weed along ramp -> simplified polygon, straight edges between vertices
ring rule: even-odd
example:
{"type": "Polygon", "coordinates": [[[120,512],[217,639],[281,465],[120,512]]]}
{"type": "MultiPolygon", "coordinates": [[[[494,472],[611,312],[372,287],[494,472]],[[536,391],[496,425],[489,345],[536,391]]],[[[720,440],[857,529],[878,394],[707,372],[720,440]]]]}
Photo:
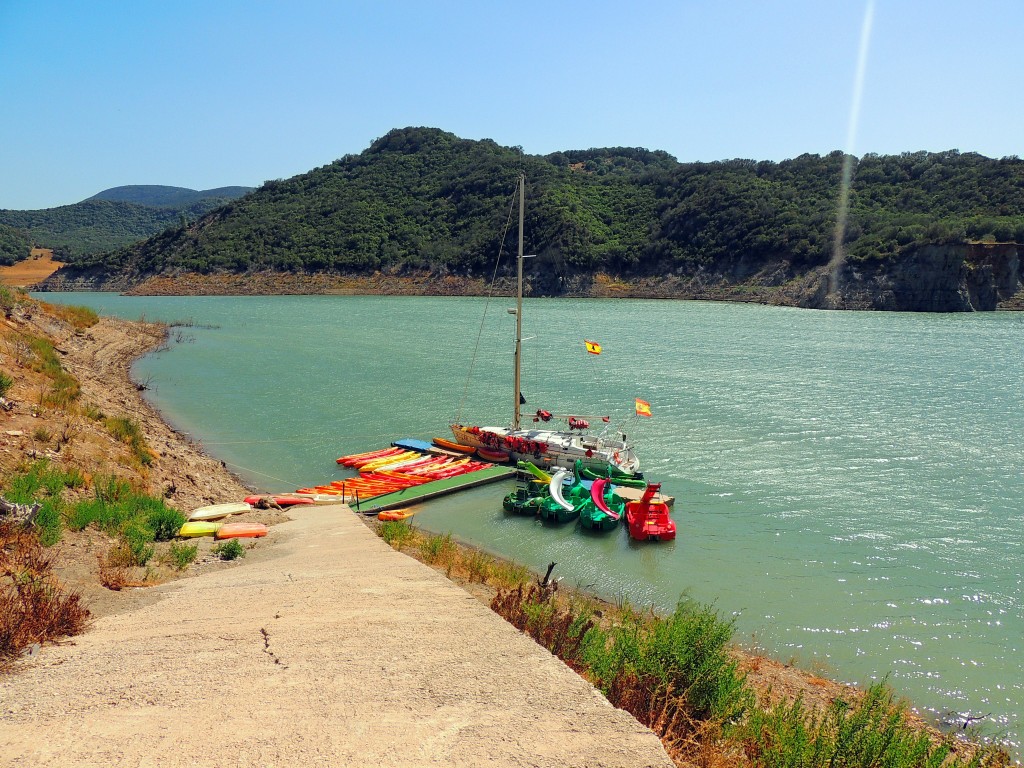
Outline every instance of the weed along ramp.
{"type": "Polygon", "coordinates": [[[139,765],[156,761],[165,766],[322,765],[672,766],[656,736],[623,711],[614,708],[577,674],[442,575],[389,547],[344,506],[307,506],[270,532],[271,545],[236,567],[154,588],[161,599],[136,611],[101,618],[71,645],[47,647],[17,673],[0,679],[0,752],[14,766],[139,765]],[[216,723],[216,739],[207,727],[177,727],[216,723]]]}

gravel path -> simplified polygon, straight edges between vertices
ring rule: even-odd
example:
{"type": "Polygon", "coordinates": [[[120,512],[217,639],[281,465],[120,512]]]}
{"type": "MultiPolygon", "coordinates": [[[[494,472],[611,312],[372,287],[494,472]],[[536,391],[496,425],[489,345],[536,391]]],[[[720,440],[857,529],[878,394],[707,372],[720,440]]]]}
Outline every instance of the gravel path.
{"type": "Polygon", "coordinates": [[[137,610],[101,618],[90,631],[61,647],[49,647],[0,681],[0,764],[16,766],[554,766],[672,766],[656,737],[626,713],[616,709],[574,672],[438,573],[385,545],[344,506],[296,510],[294,520],[272,528],[270,547],[252,553],[236,567],[155,588],[161,598],[137,610]]]}

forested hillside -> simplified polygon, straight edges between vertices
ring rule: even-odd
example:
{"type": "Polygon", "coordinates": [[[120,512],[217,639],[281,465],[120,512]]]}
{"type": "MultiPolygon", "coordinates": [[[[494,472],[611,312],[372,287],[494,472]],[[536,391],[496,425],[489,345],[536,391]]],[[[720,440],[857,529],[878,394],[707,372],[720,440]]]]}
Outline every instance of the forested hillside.
{"type": "MultiPolygon", "coordinates": [[[[365,151],[290,179],[274,181],[184,227],[179,226],[117,253],[73,259],[82,267],[150,273],[174,269],[243,271],[256,269],[360,271],[390,269],[483,274],[493,267],[516,176],[523,169],[528,179],[527,249],[543,256],[542,262],[566,273],[595,270],[624,275],[645,275],[780,258],[798,265],[824,264],[831,258],[843,154],[807,155],[778,163],[742,160],[680,164],[663,152],[621,148],[564,152],[544,157],[526,155],[488,140],[472,142],[433,128],[393,130],[365,151]]],[[[998,160],[953,152],[861,157],[854,169],[845,247],[853,259],[890,259],[914,245],[974,240],[1024,240],[1024,162],[1016,158],[998,160]]]]}
{"type": "MultiPolygon", "coordinates": [[[[193,220],[248,191],[248,187],[230,187],[201,191],[172,187],[144,185],[112,188],[84,201],[71,205],[39,210],[0,210],[0,224],[16,228],[35,245],[54,249],[59,258],[70,260],[84,255],[110,251],[147,238],[168,228],[193,220]]],[[[5,236],[0,233],[0,259],[5,252],[5,236]]]]}
{"type": "Polygon", "coordinates": [[[26,233],[13,227],[0,224],[0,266],[9,265],[26,258],[30,255],[31,243],[26,233]]]}

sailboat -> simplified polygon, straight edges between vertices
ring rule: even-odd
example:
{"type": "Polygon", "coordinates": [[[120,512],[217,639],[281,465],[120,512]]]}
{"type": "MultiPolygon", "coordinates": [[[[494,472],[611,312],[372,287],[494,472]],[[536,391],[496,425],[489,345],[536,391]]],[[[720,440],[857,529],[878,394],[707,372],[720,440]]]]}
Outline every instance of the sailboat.
{"type": "MultiPolygon", "coordinates": [[[[637,473],[641,467],[639,459],[623,433],[618,431],[609,434],[607,429],[599,433],[588,432],[589,423],[586,419],[571,416],[567,417],[570,429],[566,431],[551,429],[522,427],[521,407],[525,401],[521,391],[521,370],[525,196],[525,175],[521,174],[519,180],[519,225],[517,267],[517,299],[515,309],[508,310],[516,316],[514,367],[513,419],[510,427],[451,424],[451,430],[457,443],[468,447],[509,453],[512,464],[518,461],[532,461],[535,465],[546,468],[557,467],[572,468],[579,461],[582,467],[591,467],[601,471],[611,466],[627,473],[637,473]]],[[[548,421],[553,417],[548,411],[538,411],[534,421],[548,421]]]]}

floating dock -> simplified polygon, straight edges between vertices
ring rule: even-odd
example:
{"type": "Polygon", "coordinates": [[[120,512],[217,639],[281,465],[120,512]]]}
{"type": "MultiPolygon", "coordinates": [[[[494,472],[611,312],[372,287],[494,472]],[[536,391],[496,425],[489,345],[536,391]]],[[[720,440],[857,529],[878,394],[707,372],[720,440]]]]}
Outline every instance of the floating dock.
{"type": "Polygon", "coordinates": [[[511,478],[516,474],[516,468],[496,465],[495,466],[477,470],[453,477],[432,481],[368,499],[356,505],[349,503],[357,512],[366,515],[375,515],[382,511],[406,506],[473,487],[487,484],[511,478]]]}

